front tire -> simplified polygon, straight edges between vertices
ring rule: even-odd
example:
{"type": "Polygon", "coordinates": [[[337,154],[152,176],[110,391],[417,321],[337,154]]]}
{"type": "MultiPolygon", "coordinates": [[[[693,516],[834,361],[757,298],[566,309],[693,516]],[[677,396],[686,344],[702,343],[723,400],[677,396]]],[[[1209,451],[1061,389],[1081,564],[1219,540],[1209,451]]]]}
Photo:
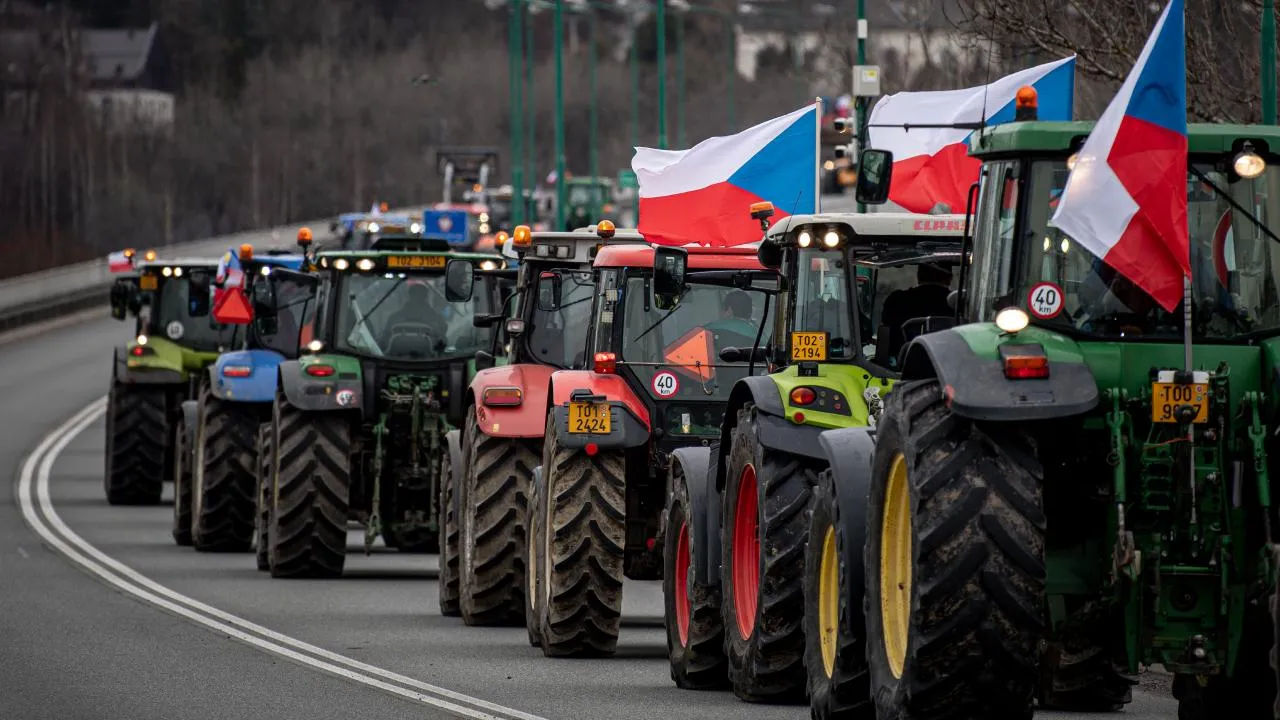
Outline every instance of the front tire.
{"type": "Polygon", "coordinates": [[[168,389],[162,386],[152,387],[129,385],[113,382],[108,399],[108,430],[104,484],[105,494],[109,505],[156,505],[160,503],[164,479],[170,468],[168,464],[171,437],[167,414],[168,404],[168,389]]]}
{"type": "Polygon", "coordinates": [[[192,537],[195,548],[203,552],[246,552],[252,547],[257,501],[255,490],[257,474],[256,433],[261,423],[254,406],[243,403],[227,403],[217,398],[206,388],[201,397],[193,463],[193,516],[192,537]]]}
{"type": "Polygon", "coordinates": [[[527,440],[516,438],[497,438],[486,435],[478,426],[473,405],[467,412],[466,435],[469,440],[468,459],[462,481],[461,523],[460,604],[463,621],[470,626],[514,625],[524,618],[525,552],[525,542],[530,476],[538,461],[537,453],[527,440]]]}
{"type": "Polygon", "coordinates": [[[805,692],[803,614],[804,551],[808,532],[807,514],[817,471],[800,458],[768,450],[759,443],[754,421],[756,408],[749,402],[739,412],[731,438],[723,499],[721,584],[724,594],[721,604],[729,672],[735,695],[748,702],[802,703],[805,692]]]}
{"type": "Polygon", "coordinates": [[[724,629],[720,607],[720,594],[716,588],[696,582],[694,569],[696,555],[707,550],[698,547],[699,536],[694,531],[689,492],[681,469],[675,464],[671,480],[672,490],[668,499],[664,545],[664,564],[663,585],[666,634],[671,677],[677,686],[686,689],[719,689],[728,685],[727,662],[724,650],[724,629]]]}
{"type": "Polygon", "coordinates": [[[866,588],[871,690],[880,718],[980,717],[991,720],[1030,720],[1036,687],[1039,644],[1044,636],[1045,544],[1046,519],[1042,507],[1042,474],[1033,442],[1014,424],[979,424],[954,416],[947,407],[937,380],[901,384],[888,397],[878,432],[867,513],[866,588]]]}
{"type": "Polygon", "coordinates": [[[601,450],[593,457],[581,450],[561,448],[554,421],[549,423],[551,465],[545,468],[548,504],[544,530],[549,548],[543,594],[545,618],[542,641],[544,654],[551,657],[611,656],[616,650],[621,617],[625,536],[625,464],[620,450],[601,450]]]}
{"type": "Polygon", "coordinates": [[[278,395],[273,410],[273,440],[275,463],[273,470],[274,493],[269,534],[269,560],[271,576],[278,578],[317,577],[341,577],[346,556],[346,528],[348,516],[352,441],[350,424],[345,417],[336,413],[306,413],[294,408],[283,395],[278,395]]]}

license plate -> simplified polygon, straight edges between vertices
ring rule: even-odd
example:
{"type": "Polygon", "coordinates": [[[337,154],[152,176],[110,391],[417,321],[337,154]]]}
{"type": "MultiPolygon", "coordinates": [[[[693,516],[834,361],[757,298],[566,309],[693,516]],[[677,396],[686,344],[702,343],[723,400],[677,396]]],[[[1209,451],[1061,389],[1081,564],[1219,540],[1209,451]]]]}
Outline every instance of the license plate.
{"type": "Polygon", "coordinates": [[[158,281],[156,277],[152,275],[142,275],[139,279],[139,286],[141,290],[155,290],[158,286],[158,281]]]}
{"type": "Polygon", "coordinates": [[[611,430],[611,424],[610,405],[606,403],[581,403],[575,402],[569,404],[568,431],[572,434],[609,434],[611,430]]]}
{"type": "Polygon", "coordinates": [[[407,269],[430,268],[443,268],[446,264],[446,258],[443,256],[390,256],[387,260],[388,268],[407,269]]]}
{"type": "Polygon", "coordinates": [[[1179,406],[1192,406],[1197,409],[1193,423],[1207,423],[1209,404],[1208,402],[1209,390],[1207,383],[1180,384],[1172,383],[1152,383],[1152,421],[1156,423],[1176,423],[1175,409],[1179,406]]]}
{"type": "Polygon", "coordinates": [[[799,331],[791,333],[791,361],[825,361],[827,357],[828,332],[804,332],[799,331]]]}

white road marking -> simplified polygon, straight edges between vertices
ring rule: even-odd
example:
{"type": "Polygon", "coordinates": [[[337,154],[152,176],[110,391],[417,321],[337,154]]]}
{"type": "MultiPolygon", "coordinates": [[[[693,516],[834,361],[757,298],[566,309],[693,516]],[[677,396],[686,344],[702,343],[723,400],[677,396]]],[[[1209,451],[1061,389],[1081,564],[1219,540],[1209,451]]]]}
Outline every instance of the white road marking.
{"type": "Polygon", "coordinates": [[[58,516],[50,499],[49,484],[53,464],[69,443],[105,412],[105,396],[89,405],[43,439],[22,465],[18,486],[18,498],[25,520],[47,543],[84,569],[124,592],[206,627],[256,647],[311,667],[424,704],[478,720],[546,720],[540,717],[427,683],[341,655],[277,632],[211,606],[163,586],[108,556],[83,539],[58,516]]]}

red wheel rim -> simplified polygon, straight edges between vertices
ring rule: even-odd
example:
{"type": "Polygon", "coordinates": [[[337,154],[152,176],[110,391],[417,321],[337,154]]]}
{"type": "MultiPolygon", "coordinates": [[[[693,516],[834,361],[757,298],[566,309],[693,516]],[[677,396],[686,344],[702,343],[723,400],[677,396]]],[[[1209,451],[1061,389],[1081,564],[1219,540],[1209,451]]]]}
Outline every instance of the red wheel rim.
{"type": "Polygon", "coordinates": [[[688,526],[685,522],[680,529],[677,543],[675,563],[675,576],[674,580],[676,620],[679,639],[682,647],[687,647],[691,612],[688,591],[688,572],[691,564],[688,534],[688,526]]]}
{"type": "Polygon", "coordinates": [[[743,639],[749,638],[753,632],[758,605],[760,548],[758,514],[758,492],[754,467],[748,464],[743,471],[738,484],[732,545],[732,571],[734,606],[739,633],[743,639]]]}

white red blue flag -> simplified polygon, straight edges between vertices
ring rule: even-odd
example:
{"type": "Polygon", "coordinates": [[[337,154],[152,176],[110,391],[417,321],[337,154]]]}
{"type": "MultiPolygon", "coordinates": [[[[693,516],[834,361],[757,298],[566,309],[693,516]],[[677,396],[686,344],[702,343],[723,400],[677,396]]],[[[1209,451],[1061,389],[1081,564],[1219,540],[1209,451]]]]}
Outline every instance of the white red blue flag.
{"type": "Polygon", "coordinates": [[[244,275],[242,266],[237,253],[233,250],[225,253],[219,262],[215,275],[215,286],[223,289],[238,288],[244,288],[244,275]]]}
{"type": "Polygon", "coordinates": [[[1051,223],[1145,291],[1167,311],[1174,310],[1183,297],[1185,278],[1190,275],[1187,205],[1187,151],[1185,34],[1183,0],[1172,0],[1160,16],[1135,65],[1080,150],[1051,223]]]}
{"type": "Polygon", "coordinates": [[[894,163],[889,199],[909,211],[923,213],[938,211],[948,213],[964,213],[970,186],[978,180],[981,162],[968,154],[971,129],[947,127],[902,127],[906,125],[1002,124],[1015,120],[1015,98],[1019,87],[1030,86],[1036,90],[1038,101],[1037,118],[1046,121],[1070,121],[1073,117],[1075,60],[1074,56],[1016,72],[987,85],[957,90],[902,92],[881,98],[873,108],[869,120],[869,147],[893,151],[894,163]]]}
{"type": "Polygon", "coordinates": [[[129,272],[133,268],[131,257],[123,251],[119,251],[108,254],[109,271],[113,273],[129,272]]]}
{"type": "Polygon", "coordinates": [[[213,313],[215,321],[225,324],[246,324],[252,320],[252,309],[245,294],[245,278],[244,269],[237,251],[231,250],[223,255],[215,271],[214,286],[213,313]]]}
{"type": "Polygon", "coordinates": [[[675,151],[638,147],[631,163],[639,182],[639,231],[651,242],[669,245],[735,246],[759,241],[761,234],[760,223],[749,216],[751,204],[769,200],[775,207],[774,221],[792,214],[815,213],[817,206],[819,167],[819,102],[771,120],[731,136],[710,138],[687,150],[675,151]]]}

